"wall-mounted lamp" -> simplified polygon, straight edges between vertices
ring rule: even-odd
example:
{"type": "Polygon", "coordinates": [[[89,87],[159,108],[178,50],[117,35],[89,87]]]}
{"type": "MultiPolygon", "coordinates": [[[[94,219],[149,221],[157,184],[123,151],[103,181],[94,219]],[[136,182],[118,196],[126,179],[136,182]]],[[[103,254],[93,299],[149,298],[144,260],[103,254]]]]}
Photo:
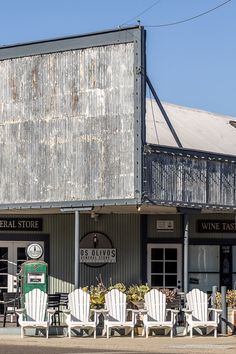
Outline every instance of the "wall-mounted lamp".
{"type": "Polygon", "coordinates": [[[98,235],[94,234],[93,239],[93,247],[96,248],[97,248],[98,240],[97,236],[98,235]]]}
{"type": "Polygon", "coordinates": [[[100,214],[98,214],[93,211],[91,213],[91,219],[93,219],[96,223],[98,221],[99,215],[100,214]]]}

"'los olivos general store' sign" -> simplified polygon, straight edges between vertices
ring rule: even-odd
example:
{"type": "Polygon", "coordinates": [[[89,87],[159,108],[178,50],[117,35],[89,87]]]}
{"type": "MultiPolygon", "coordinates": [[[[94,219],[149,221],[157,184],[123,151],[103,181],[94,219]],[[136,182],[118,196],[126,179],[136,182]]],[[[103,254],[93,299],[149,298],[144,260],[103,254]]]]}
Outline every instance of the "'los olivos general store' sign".
{"type": "Polygon", "coordinates": [[[103,248],[84,248],[80,249],[80,262],[83,263],[116,263],[116,249],[112,248],[107,248],[109,249],[103,248]]]}

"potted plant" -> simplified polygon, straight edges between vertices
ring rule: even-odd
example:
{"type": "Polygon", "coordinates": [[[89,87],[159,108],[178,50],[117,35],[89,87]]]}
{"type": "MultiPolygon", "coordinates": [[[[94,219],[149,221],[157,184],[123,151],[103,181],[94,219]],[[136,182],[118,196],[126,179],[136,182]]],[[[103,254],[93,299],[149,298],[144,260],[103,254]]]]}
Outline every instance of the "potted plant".
{"type": "Polygon", "coordinates": [[[174,290],[166,288],[161,288],[160,291],[166,295],[166,300],[167,308],[179,308],[179,301],[177,297],[177,292],[174,290]],[[178,301],[178,303],[175,302],[178,301]]]}
{"type": "MultiPolygon", "coordinates": [[[[134,309],[143,309],[144,307],[144,297],[146,293],[150,290],[150,288],[147,284],[143,284],[137,285],[139,284],[135,284],[130,286],[129,286],[126,292],[127,296],[127,299],[128,307],[134,309]]],[[[143,319],[142,315],[137,316],[137,321],[135,327],[135,332],[138,336],[143,334],[143,319]]]]}
{"type": "Polygon", "coordinates": [[[90,286],[89,290],[91,306],[93,308],[99,309],[104,307],[105,299],[105,294],[107,291],[106,287],[102,284],[104,283],[99,283],[95,286],[90,286]]]}
{"type": "Polygon", "coordinates": [[[113,289],[117,289],[122,292],[125,293],[126,291],[126,287],[124,283],[115,283],[114,285],[110,285],[108,288],[108,292],[109,291],[113,289]]]}
{"type": "Polygon", "coordinates": [[[135,284],[130,286],[129,286],[126,293],[127,295],[127,302],[129,303],[129,307],[133,308],[134,309],[139,309],[144,307],[144,296],[150,289],[150,288],[147,284],[143,284],[139,285],[135,284]]]}

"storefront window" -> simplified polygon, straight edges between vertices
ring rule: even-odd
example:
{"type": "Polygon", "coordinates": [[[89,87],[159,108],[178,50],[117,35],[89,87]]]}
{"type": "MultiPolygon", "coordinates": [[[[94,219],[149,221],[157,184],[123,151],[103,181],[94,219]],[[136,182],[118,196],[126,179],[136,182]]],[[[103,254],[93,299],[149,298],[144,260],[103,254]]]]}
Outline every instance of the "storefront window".
{"type": "Polygon", "coordinates": [[[214,285],[219,286],[220,275],[219,274],[219,265],[220,253],[219,246],[215,245],[190,245],[189,248],[189,290],[194,288],[198,288],[206,292],[211,292],[214,285]]]}

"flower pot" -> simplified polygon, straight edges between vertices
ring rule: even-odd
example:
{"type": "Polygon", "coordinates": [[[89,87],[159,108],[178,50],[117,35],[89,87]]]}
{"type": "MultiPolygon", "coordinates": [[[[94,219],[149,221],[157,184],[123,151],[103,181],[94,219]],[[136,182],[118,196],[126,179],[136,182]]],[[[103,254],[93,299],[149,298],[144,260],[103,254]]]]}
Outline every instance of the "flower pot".
{"type": "Polygon", "coordinates": [[[234,334],[236,331],[236,309],[231,307],[227,307],[227,333],[230,335],[234,334]]]}
{"type": "Polygon", "coordinates": [[[136,325],[134,329],[135,334],[139,336],[142,336],[143,334],[144,327],[140,325],[136,325]]]}

